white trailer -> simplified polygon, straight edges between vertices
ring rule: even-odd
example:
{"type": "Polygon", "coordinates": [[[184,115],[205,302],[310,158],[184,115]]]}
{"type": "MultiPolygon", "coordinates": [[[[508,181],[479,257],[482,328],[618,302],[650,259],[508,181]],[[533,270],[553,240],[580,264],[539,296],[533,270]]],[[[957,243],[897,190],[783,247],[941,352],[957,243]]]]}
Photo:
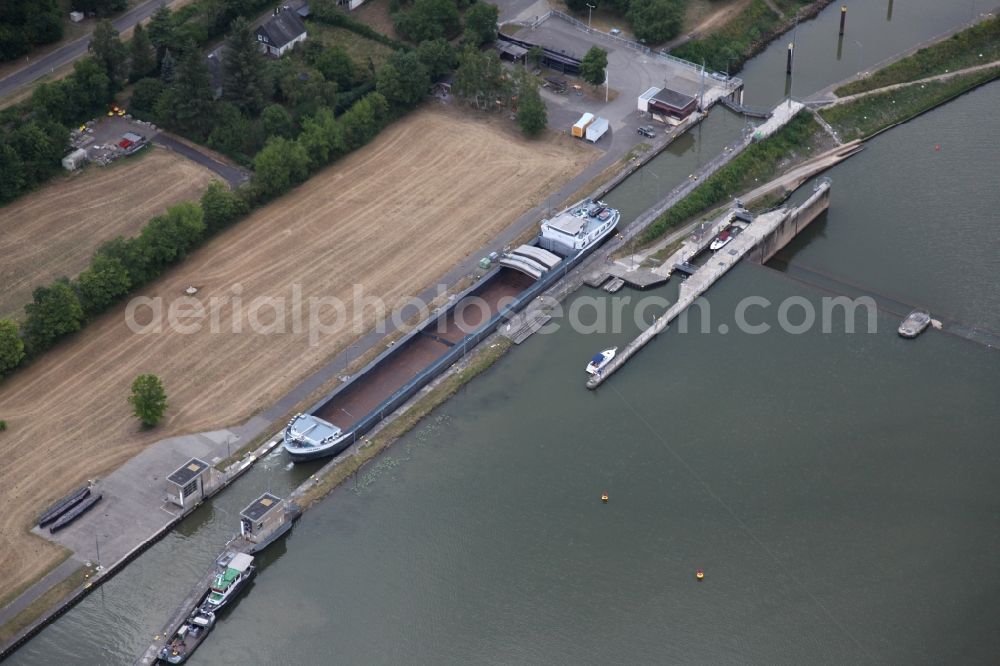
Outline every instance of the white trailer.
{"type": "Polygon", "coordinates": [[[657,94],[661,89],[657,87],[651,87],[645,92],[638,97],[638,109],[640,112],[647,113],[649,100],[657,94]]]}
{"type": "Polygon", "coordinates": [[[609,123],[607,119],[598,117],[586,128],[586,139],[592,143],[597,141],[606,133],[609,128],[609,123]]]}
{"type": "Polygon", "coordinates": [[[71,171],[75,170],[83,165],[87,161],[88,157],[86,150],[82,149],[76,149],[62,159],[62,165],[66,170],[71,171]]]}

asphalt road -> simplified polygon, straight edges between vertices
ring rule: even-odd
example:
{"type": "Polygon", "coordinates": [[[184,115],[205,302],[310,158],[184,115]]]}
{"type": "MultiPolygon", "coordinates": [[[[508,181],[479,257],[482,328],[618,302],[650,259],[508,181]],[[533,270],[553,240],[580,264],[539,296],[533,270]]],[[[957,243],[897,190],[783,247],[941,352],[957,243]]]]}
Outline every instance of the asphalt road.
{"type": "Polygon", "coordinates": [[[248,179],[248,175],[244,172],[215,160],[194,148],[162,132],[152,138],[153,143],[176,152],[216,173],[228,182],[233,189],[237,188],[248,179]]]}
{"type": "MultiPolygon", "coordinates": [[[[32,61],[14,73],[0,80],[0,98],[10,95],[19,88],[34,81],[85,54],[90,41],[90,35],[88,34],[44,56],[32,61]]],[[[150,17],[161,4],[169,5],[172,0],[147,0],[112,21],[115,28],[120,32],[130,29],[137,23],[150,17]]]]}

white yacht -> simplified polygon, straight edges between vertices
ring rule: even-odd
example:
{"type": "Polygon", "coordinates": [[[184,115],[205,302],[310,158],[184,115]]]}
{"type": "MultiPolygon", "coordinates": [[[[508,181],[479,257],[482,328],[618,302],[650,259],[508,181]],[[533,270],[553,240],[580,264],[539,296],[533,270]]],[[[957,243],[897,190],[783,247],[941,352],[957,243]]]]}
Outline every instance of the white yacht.
{"type": "Polygon", "coordinates": [[[620,220],[620,212],[599,201],[595,202],[589,199],[561,212],[553,218],[542,221],[539,245],[543,248],[565,257],[576,255],[590,249],[612,233],[620,220]]]}
{"type": "Polygon", "coordinates": [[[604,350],[593,357],[592,358],[586,368],[587,373],[592,375],[597,374],[613,359],[617,351],[617,347],[604,350]]]}

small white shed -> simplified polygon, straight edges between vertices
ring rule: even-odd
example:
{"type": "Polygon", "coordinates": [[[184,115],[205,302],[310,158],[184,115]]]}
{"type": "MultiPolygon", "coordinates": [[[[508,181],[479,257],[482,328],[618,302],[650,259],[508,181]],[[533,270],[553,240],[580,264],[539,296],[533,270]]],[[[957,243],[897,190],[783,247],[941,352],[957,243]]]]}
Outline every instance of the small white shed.
{"type": "Polygon", "coordinates": [[[77,169],[85,163],[88,159],[86,150],[82,149],[77,149],[65,156],[62,160],[62,165],[67,171],[72,171],[77,169]]]}
{"type": "Polygon", "coordinates": [[[649,100],[657,94],[661,89],[657,87],[651,87],[638,97],[638,110],[644,113],[648,112],[648,106],[649,100]]]}

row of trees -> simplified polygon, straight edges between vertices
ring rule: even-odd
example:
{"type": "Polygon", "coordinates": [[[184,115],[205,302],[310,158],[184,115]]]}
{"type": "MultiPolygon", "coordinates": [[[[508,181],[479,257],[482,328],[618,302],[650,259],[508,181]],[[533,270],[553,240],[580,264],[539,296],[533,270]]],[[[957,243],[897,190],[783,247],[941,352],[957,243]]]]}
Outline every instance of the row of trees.
{"type": "Polygon", "coordinates": [[[571,11],[585,13],[591,8],[601,7],[625,17],[636,37],[652,44],[666,42],[681,33],[688,0],[567,0],[567,6],[571,11]]]}
{"type": "Polygon", "coordinates": [[[497,53],[493,51],[482,52],[468,45],[461,55],[452,90],[460,99],[479,110],[489,112],[515,108],[517,122],[525,136],[535,136],[547,126],[547,113],[539,93],[537,79],[523,68],[519,67],[509,71],[504,68],[497,53]]]}
{"type": "Polygon", "coordinates": [[[403,5],[396,1],[393,11],[393,18],[396,31],[407,39],[415,43],[439,39],[451,40],[464,33],[463,39],[468,44],[477,46],[496,40],[499,11],[497,6],[480,0],[438,0],[412,0],[403,5]],[[465,10],[464,21],[461,10],[465,10]]]}
{"type": "Polygon", "coordinates": [[[61,11],[57,0],[4,0],[0,5],[0,61],[10,61],[28,53],[33,47],[57,41],[62,38],[63,30],[61,11]]]}

